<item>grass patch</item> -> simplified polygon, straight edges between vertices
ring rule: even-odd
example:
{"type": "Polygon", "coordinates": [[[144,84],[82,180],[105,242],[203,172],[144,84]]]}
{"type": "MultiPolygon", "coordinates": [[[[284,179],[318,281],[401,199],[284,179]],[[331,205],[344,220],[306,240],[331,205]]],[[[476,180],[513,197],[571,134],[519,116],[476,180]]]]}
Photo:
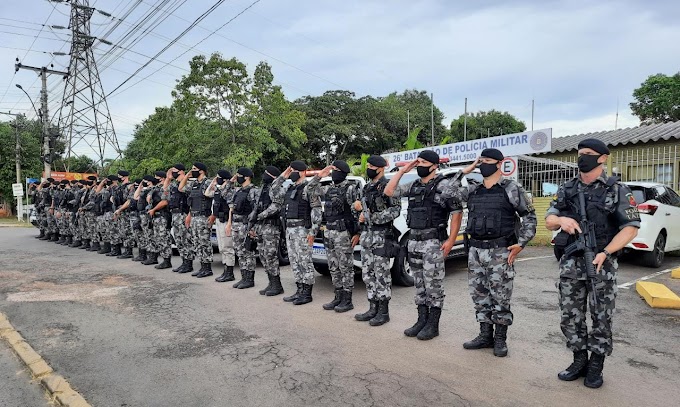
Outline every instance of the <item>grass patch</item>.
{"type": "Polygon", "coordinates": [[[4,226],[25,227],[29,227],[33,228],[34,226],[29,222],[28,221],[20,222],[15,217],[13,218],[0,218],[0,226],[4,226]]]}

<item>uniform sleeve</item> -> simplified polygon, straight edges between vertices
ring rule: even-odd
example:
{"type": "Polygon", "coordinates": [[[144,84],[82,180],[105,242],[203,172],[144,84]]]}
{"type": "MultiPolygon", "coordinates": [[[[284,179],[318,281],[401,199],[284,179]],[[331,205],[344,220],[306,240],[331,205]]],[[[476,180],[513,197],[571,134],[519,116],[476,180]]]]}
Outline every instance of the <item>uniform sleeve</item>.
{"type": "Polygon", "coordinates": [[[377,224],[385,224],[393,221],[400,216],[401,212],[401,199],[388,196],[384,195],[382,196],[385,201],[386,207],[384,210],[375,212],[370,214],[371,222],[377,224]]]}
{"type": "Polygon", "coordinates": [[[524,248],[535,236],[537,227],[537,219],[533,205],[530,202],[528,195],[522,186],[514,182],[510,182],[506,191],[510,201],[517,213],[521,218],[521,225],[518,234],[518,244],[524,248]]]}
{"type": "Polygon", "coordinates": [[[310,185],[306,185],[303,191],[306,196],[302,198],[308,200],[311,208],[311,221],[312,225],[310,230],[310,234],[316,235],[319,229],[322,219],[322,212],[320,195],[311,193],[310,185]]]}
{"type": "Polygon", "coordinates": [[[272,189],[270,189],[269,193],[271,201],[270,205],[266,208],[257,216],[257,220],[261,220],[275,214],[281,210],[283,204],[283,200],[279,197],[275,198],[274,194],[272,189]]]}
{"type": "Polygon", "coordinates": [[[626,184],[617,183],[618,189],[617,200],[613,215],[618,222],[619,230],[629,226],[640,228],[640,218],[636,203],[631,190],[626,184]]]}
{"type": "Polygon", "coordinates": [[[272,197],[272,200],[276,200],[284,203],[286,193],[288,189],[284,187],[284,183],[286,179],[282,176],[278,176],[272,183],[270,196],[272,197]]]}
{"type": "Polygon", "coordinates": [[[441,200],[440,205],[452,213],[462,212],[462,203],[460,199],[460,194],[459,192],[461,188],[459,187],[458,183],[451,179],[447,179],[440,182],[437,187],[440,192],[441,196],[441,200]]]}

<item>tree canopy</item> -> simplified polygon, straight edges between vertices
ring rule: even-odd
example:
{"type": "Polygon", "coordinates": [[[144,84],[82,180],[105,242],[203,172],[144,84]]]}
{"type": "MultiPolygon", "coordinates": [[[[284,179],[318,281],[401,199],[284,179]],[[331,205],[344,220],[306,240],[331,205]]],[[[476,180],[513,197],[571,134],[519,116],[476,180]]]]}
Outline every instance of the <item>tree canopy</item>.
{"type": "Polygon", "coordinates": [[[674,75],[670,76],[662,74],[658,74],[650,76],[642,83],[640,87],[634,90],[633,95],[635,102],[630,103],[630,107],[634,115],[638,117],[643,124],[665,123],[680,120],[680,71],[674,75]]]}
{"type": "MultiPolygon", "coordinates": [[[[501,112],[493,109],[489,111],[480,111],[476,113],[469,114],[467,118],[467,138],[468,140],[522,132],[526,130],[526,124],[507,112],[501,112]]],[[[464,134],[465,118],[462,114],[458,119],[452,120],[450,130],[451,142],[458,142],[464,140],[464,134]]]]}

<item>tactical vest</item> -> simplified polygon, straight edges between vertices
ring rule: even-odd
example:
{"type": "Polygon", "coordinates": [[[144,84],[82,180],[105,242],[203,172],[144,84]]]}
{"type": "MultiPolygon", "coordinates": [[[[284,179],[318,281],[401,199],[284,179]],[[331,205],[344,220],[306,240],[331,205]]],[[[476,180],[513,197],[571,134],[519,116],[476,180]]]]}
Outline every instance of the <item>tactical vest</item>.
{"type": "Polygon", "coordinates": [[[74,204],[70,202],[75,199],[75,195],[72,190],[65,190],[64,193],[62,206],[66,208],[67,210],[72,212],[74,209],[74,204]]]}
{"type": "Polygon", "coordinates": [[[61,205],[63,197],[63,191],[59,189],[56,189],[52,194],[53,204],[55,208],[57,208],[61,207],[61,205]]]}
{"type": "Polygon", "coordinates": [[[104,213],[113,211],[113,205],[111,201],[111,191],[109,190],[105,190],[101,193],[102,199],[101,204],[102,212],[104,213]]]}
{"type": "Polygon", "coordinates": [[[222,222],[226,222],[228,220],[229,208],[227,202],[217,190],[213,198],[212,212],[215,217],[222,222]]]}
{"type": "Polygon", "coordinates": [[[352,219],[351,207],[346,201],[346,195],[349,187],[349,183],[345,183],[343,187],[331,186],[326,192],[324,200],[324,213],[323,211],[324,219],[328,222],[333,222],[344,219],[352,219]]]}
{"type": "Polygon", "coordinates": [[[114,204],[117,208],[125,203],[126,199],[125,198],[125,192],[127,189],[128,184],[127,183],[118,186],[114,188],[112,192],[113,192],[114,204]]]}
{"type": "Polygon", "coordinates": [[[518,220],[515,209],[511,203],[504,186],[497,183],[488,189],[483,185],[479,185],[468,198],[467,206],[468,208],[468,215],[466,231],[472,239],[479,240],[492,240],[501,238],[514,236],[516,224],[518,220]]]}
{"type": "MultiPolygon", "coordinates": [[[[370,182],[364,186],[363,195],[365,198],[370,214],[385,211],[390,205],[390,198],[384,195],[384,190],[388,182],[387,178],[383,177],[374,183],[370,182]]],[[[393,221],[385,224],[386,225],[392,225],[393,221]]]]}
{"type": "Polygon", "coordinates": [[[146,199],[148,195],[149,191],[150,190],[142,190],[137,201],[137,210],[140,212],[144,212],[147,205],[146,199]]]}
{"type": "MultiPolygon", "coordinates": [[[[614,214],[616,206],[607,207],[606,202],[608,194],[613,196],[618,192],[614,186],[617,182],[614,177],[609,177],[606,182],[606,187],[602,187],[594,188],[586,187],[585,194],[587,219],[594,224],[597,246],[598,250],[602,251],[618,232],[618,221],[614,214]]],[[[579,209],[578,189],[579,183],[577,179],[572,179],[564,184],[564,196],[558,195],[555,207],[560,210],[560,216],[565,216],[570,217],[578,221],[581,219],[579,209]]],[[[572,235],[568,243],[570,243],[575,239],[572,235]]]]}
{"type": "MultiPolygon", "coordinates": [[[[270,192],[271,188],[270,185],[264,185],[261,190],[259,199],[257,203],[257,213],[258,215],[267,209],[271,205],[272,201],[270,196],[270,192]]],[[[269,215],[266,219],[279,219],[279,211],[269,215]]]]}
{"type": "Polygon", "coordinates": [[[448,211],[439,204],[435,202],[436,188],[439,183],[444,180],[444,176],[438,175],[430,184],[424,184],[418,180],[413,183],[408,194],[408,202],[407,225],[412,229],[446,228],[448,220],[448,211]]]}
{"type": "Polygon", "coordinates": [[[285,202],[286,208],[286,220],[306,220],[311,225],[311,208],[310,204],[307,200],[303,200],[303,192],[308,182],[304,182],[300,184],[291,186],[286,193],[286,198],[285,202]]]}
{"type": "Polygon", "coordinates": [[[245,216],[249,215],[252,211],[253,207],[252,202],[248,198],[251,186],[247,186],[249,187],[241,188],[235,192],[234,197],[234,206],[233,213],[234,215],[245,216]]]}
{"type": "MultiPolygon", "coordinates": [[[[151,201],[152,199],[152,208],[155,208],[162,200],[162,191],[160,187],[156,187],[151,192],[152,196],[151,201]]],[[[167,206],[159,210],[159,212],[163,212],[167,211],[167,206]]]]}
{"type": "Polygon", "coordinates": [[[209,216],[211,207],[210,202],[210,198],[205,197],[204,193],[207,188],[207,177],[202,181],[196,181],[192,184],[192,188],[189,195],[190,203],[190,208],[192,212],[199,212],[203,216],[209,216]]]}
{"type": "Polygon", "coordinates": [[[94,192],[94,212],[96,216],[102,215],[103,214],[102,207],[102,201],[103,199],[102,194],[94,192]]]}
{"type": "Polygon", "coordinates": [[[170,186],[169,192],[168,209],[173,210],[179,209],[181,213],[188,213],[188,208],[186,196],[183,192],[180,192],[177,184],[173,182],[170,186]]]}

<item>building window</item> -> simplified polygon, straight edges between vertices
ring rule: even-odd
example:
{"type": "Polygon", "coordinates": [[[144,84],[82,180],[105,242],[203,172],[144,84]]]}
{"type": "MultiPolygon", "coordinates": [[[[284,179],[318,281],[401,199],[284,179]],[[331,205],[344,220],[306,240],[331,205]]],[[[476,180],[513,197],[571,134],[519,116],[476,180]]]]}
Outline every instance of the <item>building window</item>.
{"type": "Polygon", "coordinates": [[[663,164],[657,165],[656,172],[656,177],[655,181],[667,185],[671,185],[673,181],[673,164],[663,164]]]}

